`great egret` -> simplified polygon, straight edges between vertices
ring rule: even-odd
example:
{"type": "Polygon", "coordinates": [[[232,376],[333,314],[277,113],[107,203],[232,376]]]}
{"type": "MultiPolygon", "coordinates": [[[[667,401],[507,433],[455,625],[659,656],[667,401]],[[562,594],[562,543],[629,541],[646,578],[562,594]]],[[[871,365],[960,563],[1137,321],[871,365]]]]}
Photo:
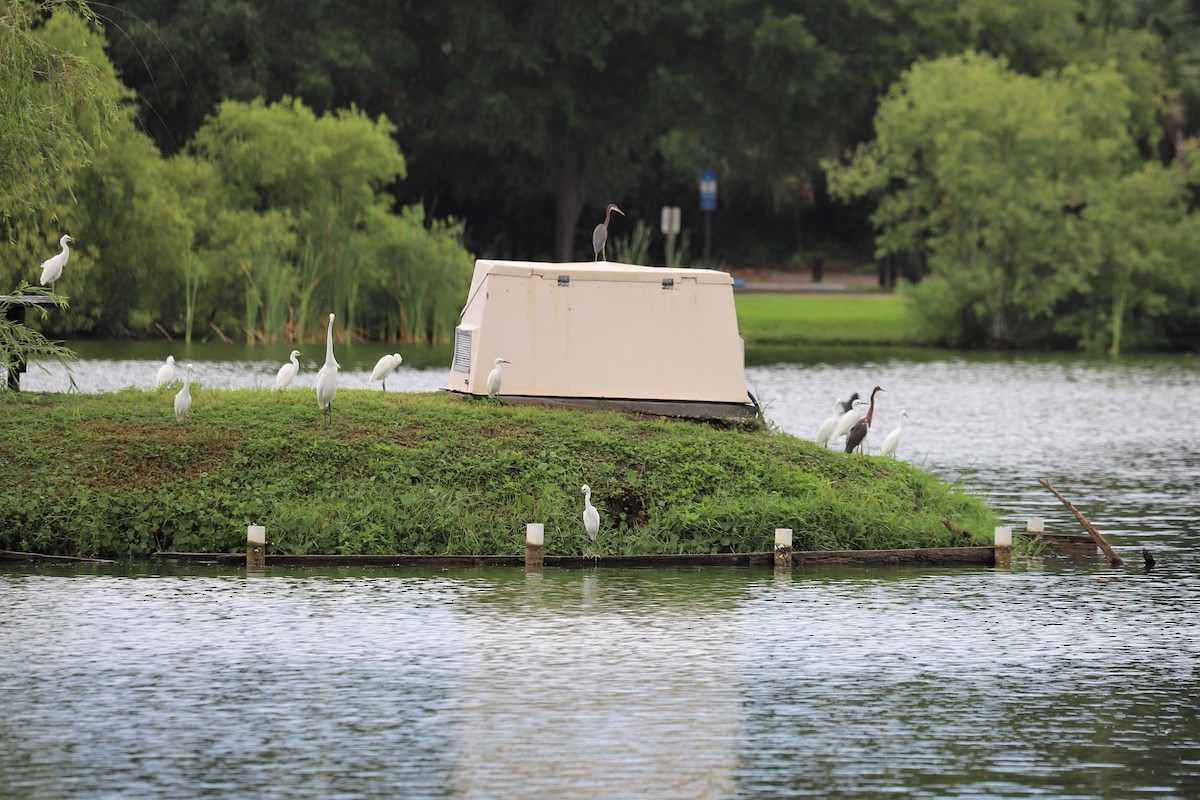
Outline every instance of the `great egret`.
{"type": "Polygon", "coordinates": [[[831,440],[835,440],[848,434],[853,427],[863,416],[863,408],[867,406],[866,401],[860,400],[854,400],[852,409],[841,416],[838,421],[831,436],[831,440]]]}
{"type": "Polygon", "coordinates": [[[183,387],[176,395],[174,401],[174,409],[177,420],[182,421],[186,416],[190,410],[192,403],[192,398],[190,392],[190,384],[194,371],[193,365],[189,362],[186,367],[183,387]]]}
{"type": "Polygon", "coordinates": [[[176,370],[174,355],[169,355],[166,360],[165,364],[157,370],[155,388],[160,388],[174,381],[176,370]]]}
{"type": "Polygon", "coordinates": [[[864,443],[872,422],[875,403],[875,395],[880,391],[885,391],[877,385],[871,393],[870,406],[867,414],[854,425],[847,436],[845,452],[849,454],[861,445],[865,447],[864,443]]]}
{"type": "Polygon", "coordinates": [[[330,312],[327,334],[326,360],[318,374],[316,384],[316,393],[319,408],[324,410],[326,419],[326,426],[330,423],[332,412],[332,403],[335,397],[337,389],[337,374],[339,366],[334,356],[332,336],[335,314],[330,312]]]}
{"type": "Polygon", "coordinates": [[[489,373],[488,380],[488,397],[493,398],[500,392],[502,381],[502,369],[500,365],[503,363],[512,363],[509,361],[499,357],[495,359],[493,370],[489,373]]]}
{"type": "Polygon", "coordinates": [[[606,208],[604,221],[596,226],[593,231],[592,240],[595,256],[595,260],[599,261],[604,254],[608,235],[608,229],[611,219],[611,213],[615,211],[623,216],[624,214],[616,205],[610,203],[606,208]]]}
{"type": "Polygon", "coordinates": [[[591,504],[591,490],[589,486],[585,484],[581,488],[581,494],[583,494],[585,499],[585,507],[583,513],[583,517],[585,528],[590,540],[594,543],[596,540],[600,524],[600,518],[598,510],[591,504]]]}
{"type": "Polygon", "coordinates": [[[61,252],[42,263],[41,270],[40,285],[51,285],[52,293],[56,291],[53,285],[61,276],[69,257],[68,242],[74,241],[70,235],[64,234],[60,239],[61,252]]]}
{"type": "Polygon", "coordinates": [[[386,391],[386,377],[394,372],[401,364],[403,360],[401,354],[395,353],[396,354],[385,355],[380,358],[376,364],[370,376],[369,380],[373,382],[378,380],[383,382],[383,391],[386,391]]]}
{"type": "Polygon", "coordinates": [[[903,422],[903,418],[907,416],[907,410],[902,410],[899,415],[897,427],[888,434],[885,438],[881,448],[880,455],[886,456],[895,454],[901,437],[903,422]]]}
{"type": "Polygon", "coordinates": [[[842,401],[835,401],[835,414],[823,421],[819,429],[815,440],[821,447],[826,447],[831,437],[837,423],[844,412],[842,405],[842,401]]]}
{"type": "Polygon", "coordinates": [[[298,358],[300,351],[294,349],[290,355],[290,361],[281,366],[278,372],[274,390],[281,390],[287,388],[291,383],[298,373],[299,367],[298,358]]]}

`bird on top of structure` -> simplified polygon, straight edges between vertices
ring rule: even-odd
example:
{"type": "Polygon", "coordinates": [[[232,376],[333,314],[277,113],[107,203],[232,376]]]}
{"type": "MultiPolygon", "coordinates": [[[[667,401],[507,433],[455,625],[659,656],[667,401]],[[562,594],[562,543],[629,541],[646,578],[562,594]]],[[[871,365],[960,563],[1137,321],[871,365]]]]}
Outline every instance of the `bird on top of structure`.
{"type": "Polygon", "coordinates": [[[175,379],[176,367],[175,359],[173,355],[168,355],[165,362],[157,371],[156,375],[155,388],[160,388],[170,383],[175,379]]]}
{"type": "Polygon", "coordinates": [[[61,252],[43,262],[41,268],[40,284],[44,286],[50,285],[54,294],[54,285],[61,277],[70,253],[67,243],[74,241],[70,235],[64,234],[60,239],[61,252]]]}
{"type": "Polygon", "coordinates": [[[390,354],[386,354],[378,360],[370,376],[369,380],[373,382],[378,380],[382,382],[382,389],[386,392],[386,378],[396,370],[401,364],[403,360],[402,356],[398,353],[390,354]]]}
{"type": "Polygon", "coordinates": [[[289,356],[289,361],[280,367],[278,371],[274,390],[279,390],[286,389],[294,379],[298,373],[299,367],[298,358],[300,351],[294,349],[289,356]]]}
{"type": "Polygon", "coordinates": [[[616,205],[611,203],[606,206],[604,221],[595,227],[592,234],[592,242],[596,260],[606,259],[605,254],[605,248],[608,237],[608,230],[611,219],[611,213],[615,211],[623,216],[625,214],[616,205]]]}
{"type": "Polygon", "coordinates": [[[865,441],[872,422],[875,405],[875,394],[884,390],[877,385],[871,393],[869,409],[864,417],[856,422],[847,435],[845,452],[850,453],[861,446],[865,448],[865,441]]]}

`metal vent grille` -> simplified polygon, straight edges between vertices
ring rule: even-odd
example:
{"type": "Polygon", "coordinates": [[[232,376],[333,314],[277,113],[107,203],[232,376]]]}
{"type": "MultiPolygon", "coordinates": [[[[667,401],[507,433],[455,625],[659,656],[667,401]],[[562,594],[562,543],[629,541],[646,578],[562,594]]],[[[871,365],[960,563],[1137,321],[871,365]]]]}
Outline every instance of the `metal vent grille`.
{"type": "Polygon", "coordinates": [[[662,288],[668,290],[674,288],[674,278],[662,278],[662,288]]]}
{"type": "Polygon", "coordinates": [[[557,276],[557,285],[561,287],[565,287],[570,285],[570,275],[564,274],[557,276]]]}
{"type": "Polygon", "coordinates": [[[472,346],[473,330],[459,327],[455,330],[454,354],[452,370],[466,373],[470,373],[472,346]]]}

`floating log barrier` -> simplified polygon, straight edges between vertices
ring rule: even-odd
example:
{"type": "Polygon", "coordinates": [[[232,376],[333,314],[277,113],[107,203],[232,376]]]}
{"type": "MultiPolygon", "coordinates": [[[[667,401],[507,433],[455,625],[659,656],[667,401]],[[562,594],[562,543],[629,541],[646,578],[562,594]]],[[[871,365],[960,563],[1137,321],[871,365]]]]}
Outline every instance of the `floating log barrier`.
{"type": "Polygon", "coordinates": [[[1121,566],[1124,562],[1115,552],[1105,539],[1086,517],[1045,479],[1041,477],[1038,482],[1053,494],[1070,510],[1080,523],[1106,555],[1114,566],[1121,566]]]}
{"type": "Polygon", "coordinates": [[[81,557],[45,554],[29,552],[0,550],[0,561],[13,562],[30,562],[75,563],[111,564],[116,562],[111,560],[81,557]]]}

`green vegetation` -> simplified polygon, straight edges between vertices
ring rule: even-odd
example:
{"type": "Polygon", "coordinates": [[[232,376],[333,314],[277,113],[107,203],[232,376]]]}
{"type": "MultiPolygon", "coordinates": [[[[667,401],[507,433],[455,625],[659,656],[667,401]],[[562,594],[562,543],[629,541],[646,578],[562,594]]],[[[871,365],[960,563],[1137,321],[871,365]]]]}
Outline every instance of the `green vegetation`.
{"type": "Polygon", "coordinates": [[[735,297],[740,332],[747,344],[762,345],[821,344],[886,344],[921,345],[927,343],[920,335],[911,316],[911,309],[900,296],[887,294],[853,295],[786,294],[740,294],[735,297]]]}
{"type": "Polygon", "coordinates": [[[904,462],[832,452],[791,436],[620,414],[517,407],[447,395],[344,391],[337,396],[331,428],[324,428],[311,391],[221,390],[193,386],[194,409],[182,424],[172,417],[172,391],[79,395],[0,394],[0,453],[0,548],[89,556],[144,557],[158,550],[233,551],[243,548],[246,524],[265,524],[272,553],[520,554],[526,522],[545,522],[548,554],[591,553],[581,520],[580,484],[589,483],[603,518],[597,549],[606,553],[689,553],[770,551],[775,527],[793,527],[797,549],[875,549],[972,544],[941,525],[942,518],[981,535],[997,524],[986,504],[904,462]]]}

